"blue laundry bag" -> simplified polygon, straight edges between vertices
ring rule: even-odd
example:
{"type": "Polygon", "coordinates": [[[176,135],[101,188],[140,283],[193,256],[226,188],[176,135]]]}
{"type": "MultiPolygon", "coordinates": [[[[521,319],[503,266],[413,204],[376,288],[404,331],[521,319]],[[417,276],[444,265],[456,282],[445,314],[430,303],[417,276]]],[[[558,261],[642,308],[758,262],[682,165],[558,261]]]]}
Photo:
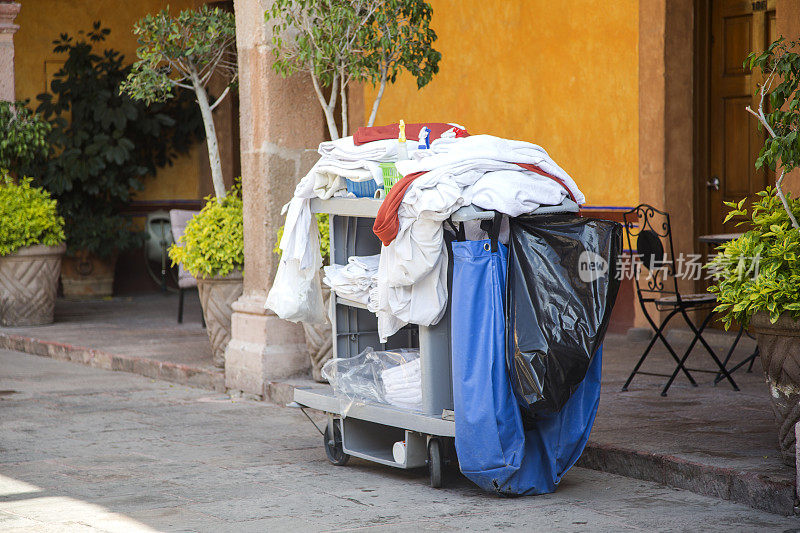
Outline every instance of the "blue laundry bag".
{"type": "Polygon", "coordinates": [[[504,307],[508,249],[495,240],[456,242],[452,244],[454,262],[451,304],[452,362],[456,452],[462,473],[483,489],[503,495],[529,495],[553,492],[563,476],[581,455],[592,427],[599,402],[602,348],[598,349],[583,380],[559,412],[542,414],[528,431],[524,429],[520,406],[512,388],[506,363],[505,318],[504,307]]]}

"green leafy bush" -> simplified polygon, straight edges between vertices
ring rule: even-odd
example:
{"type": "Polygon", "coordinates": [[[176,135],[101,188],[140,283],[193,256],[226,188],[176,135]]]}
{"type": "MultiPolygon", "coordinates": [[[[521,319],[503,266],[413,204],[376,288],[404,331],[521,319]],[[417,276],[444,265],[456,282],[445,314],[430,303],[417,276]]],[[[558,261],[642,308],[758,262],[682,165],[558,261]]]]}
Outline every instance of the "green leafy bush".
{"type": "Polygon", "coordinates": [[[54,43],[54,53],[65,56],[65,63],[54,75],[48,92],[36,96],[40,103],[37,110],[52,125],[48,139],[53,153],[30,174],[58,200],[60,212],[65,218],[69,251],[86,250],[100,257],[108,257],[116,252],[136,247],[142,243],[143,235],[133,230],[130,219],[120,213],[144,187],[144,180],[156,173],[157,169],[171,163],[177,155],[187,153],[203,135],[202,119],[188,93],[151,107],[120,94],[120,86],[130,71],[122,54],[113,49],[97,50],[110,31],[96,22],[88,32],[80,32],[76,38],[63,34],[54,43]]]}
{"type": "Polygon", "coordinates": [[[174,265],[179,263],[195,277],[202,278],[226,275],[236,269],[242,269],[244,264],[243,239],[243,210],[241,191],[241,184],[236,184],[224,198],[206,197],[206,206],[187,224],[185,232],[177,244],[172,245],[168,251],[174,265]]]}
{"type": "Polygon", "coordinates": [[[57,214],[56,200],[52,199],[46,190],[31,186],[31,178],[21,178],[18,184],[13,181],[8,173],[3,171],[0,177],[0,256],[9,255],[21,248],[39,244],[50,246],[55,246],[64,242],[64,219],[57,214]]]}
{"type": "Polygon", "coordinates": [[[49,145],[47,137],[53,127],[38,114],[32,112],[27,106],[27,102],[23,101],[12,102],[0,101],[0,168],[8,169],[16,175],[23,176],[30,172],[30,167],[37,159],[47,157],[49,150],[49,145]]]}
{"type": "MultiPolygon", "coordinates": [[[[792,227],[789,216],[772,186],[758,193],[758,199],[753,203],[748,220],[741,221],[738,225],[749,225],[751,229],[738,238],[719,247],[720,253],[712,260],[709,267],[714,271],[717,278],[716,284],[709,287],[709,291],[717,293],[718,304],[715,310],[722,313],[726,329],[734,321],[746,326],[754,313],[761,311],[768,312],[773,323],[786,311],[795,319],[800,319],[800,230],[792,227]]],[[[727,216],[725,222],[734,217],[748,217],[748,210],[743,199],[738,204],[725,202],[732,209],[727,216]]],[[[788,204],[795,217],[800,216],[800,199],[787,198],[788,204]]]]}

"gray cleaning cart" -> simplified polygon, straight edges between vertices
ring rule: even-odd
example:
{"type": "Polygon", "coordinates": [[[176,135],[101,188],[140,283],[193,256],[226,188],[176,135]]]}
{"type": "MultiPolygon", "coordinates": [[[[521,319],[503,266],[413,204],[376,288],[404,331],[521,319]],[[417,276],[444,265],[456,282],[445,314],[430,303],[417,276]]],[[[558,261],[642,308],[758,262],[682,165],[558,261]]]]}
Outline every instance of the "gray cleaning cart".
{"type": "MultiPolygon", "coordinates": [[[[316,409],[327,413],[328,419],[323,438],[327,456],[334,465],[344,465],[353,456],[395,467],[407,469],[429,466],[431,487],[442,486],[442,469],[445,462],[454,457],[453,439],[455,435],[453,408],[450,337],[450,304],[440,322],[432,326],[408,325],[383,343],[379,342],[376,316],[363,305],[332,294],[333,358],[353,358],[369,347],[379,350],[410,348],[419,348],[423,412],[410,411],[384,404],[353,403],[343,417],[343,406],[349,403],[336,397],[331,389],[323,391],[304,388],[295,388],[294,401],[299,407],[316,409]],[[396,462],[393,455],[393,444],[399,441],[406,441],[405,463],[396,462]]],[[[328,200],[312,199],[312,212],[330,214],[330,257],[333,264],[347,264],[349,257],[379,254],[381,243],[371,229],[382,200],[367,198],[336,198],[328,200]]],[[[494,212],[467,206],[455,211],[450,220],[455,224],[472,220],[493,219],[494,212]]],[[[578,213],[578,205],[568,199],[559,206],[543,206],[531,214],[578,213]]],[[[448,293],[451,289],[452,257],[449,258],[448,293]]]]}

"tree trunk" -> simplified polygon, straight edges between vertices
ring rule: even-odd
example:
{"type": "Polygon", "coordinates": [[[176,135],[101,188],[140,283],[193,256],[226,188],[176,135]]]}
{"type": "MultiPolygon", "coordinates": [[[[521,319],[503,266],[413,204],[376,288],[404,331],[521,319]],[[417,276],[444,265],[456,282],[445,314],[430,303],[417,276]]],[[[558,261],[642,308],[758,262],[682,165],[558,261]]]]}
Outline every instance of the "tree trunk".
{"type": "Polygon", "coordinates": [[[383,70],[379,90],[374,100],[371,112],[369,119],[367,123],[367,127],[373,126],[382,97],[384,93],[387,82],[386,72],[383,70]]]}
{"type": "Polygon", "coordinates": [[[312,83],[319,102],[323,110],[331,138],[331,140],[336,140],[340,138],[335,121],[334,113],[335,101],[333,97],[336,91],[336,80],[332,85],[332,91],[331,104],[328,104],[325,99],[317,77],[311,72],[312,83]]]}
{"type": "Polygon", "coordinates": [[[216,197],[219,201],[226,196],[218,144],[212,112],[209,103],[207,93],[195,71],[191,71],[191,77],[204,124],[205,128],[209,159],[213,185],[216,197]]]}
{"type": "Polygon", "coordinates": [[[342,74],[340,84],[341,112],[342,123],[341,136],[344,137],[348,136],[349,125],[348,122],[348,107],[345,78],[344,79],[344,74],[342,74]]]}

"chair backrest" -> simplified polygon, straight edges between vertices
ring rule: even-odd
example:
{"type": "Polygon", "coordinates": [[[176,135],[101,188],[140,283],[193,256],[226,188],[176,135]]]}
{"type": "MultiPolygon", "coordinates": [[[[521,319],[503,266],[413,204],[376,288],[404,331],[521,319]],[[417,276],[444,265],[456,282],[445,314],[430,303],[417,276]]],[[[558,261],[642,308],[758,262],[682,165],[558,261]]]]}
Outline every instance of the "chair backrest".
{"type": "MultiPolygon", "coordinates": [[[[179,243],[180,238],[183,236],[187,224],[199,211],[175,209],[169,211],[170,224],[173,239],[175,243],[179,243]]],[[[183,289],[197,287],[197,280],[178,263],[178,286],[183,289]]]]}
{"type": "Polygon", "coordinates": [[[624,224],[628,250],[635,251],[634,256],[639,259],[641,268],[647,271],[647,276],[638,268],[634,271],[637,294],[640,300],[651,301],[656,295],[675,295],[679,303],[680,301],[676,273],[676,266],[669,214],[646,204],[641,204],[631,210],[623,213],[624,224]]]}

